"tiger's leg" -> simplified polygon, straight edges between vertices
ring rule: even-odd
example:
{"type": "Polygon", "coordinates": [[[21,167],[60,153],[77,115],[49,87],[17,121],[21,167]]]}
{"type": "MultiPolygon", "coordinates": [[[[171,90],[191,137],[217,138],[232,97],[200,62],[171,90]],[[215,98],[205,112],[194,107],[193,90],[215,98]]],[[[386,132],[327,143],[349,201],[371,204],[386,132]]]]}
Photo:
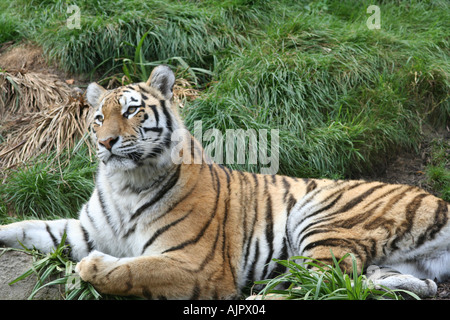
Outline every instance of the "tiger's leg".
{"type": "Polygon", "coordinates": [[[45,253],[49,252],[56,247],[60,243],[64,232],[67,235],[66,242],[71,247],[70,254],[73,259],[78,260],[88,255],[90,249],[90,245],[87,240],[87,234],[81,226],[79,220],[71,219],[63,219],[59,220],[46,221],[38,220],[28,220],[14,223],[7,225],[0,226],[0,246],[16,248],[22,248],[21,244],[28,248],[35,248],[45,253]]]}
{"type": "MultiPolygon", "coordinates": [[[[126,258],[117,258],[94,250],[89,256],[81,260],[77,265],[75,270],[83,280],[89,282],[99,291],[106,294],[139,296],[150,299],[194,299],[211,298],[214,294],[206,290],[202,284],[208,284],[213,286],[210,279],[201,272],[192,272],[189,268],[180,261],[185,259],[172,258],[165,255],[149,256],[142,256],[126,258]]],[[[222,294],[226,291],[225,287],[217,286],[222,291],[218,293],[218,298],[228,298],[222,294]]],[[[229,297],[237,293],[233,292],[229,297]]]]}

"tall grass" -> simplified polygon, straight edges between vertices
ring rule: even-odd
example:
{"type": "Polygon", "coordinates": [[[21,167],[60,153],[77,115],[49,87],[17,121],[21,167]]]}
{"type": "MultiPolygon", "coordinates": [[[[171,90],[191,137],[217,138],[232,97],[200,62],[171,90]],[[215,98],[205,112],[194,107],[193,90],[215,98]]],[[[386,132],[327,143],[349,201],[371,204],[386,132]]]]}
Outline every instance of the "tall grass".
{"type": "Polygon", "coordinates": [[[83,147],[70,154],[64,153],[60,159],[60,166],[53,161],[54,155],[50,154],[36,159],[27,166],[22,166],[15,170],[10,170],[6,183],[0,184],[0,224],[6,224],[17,220],[34,219],[77,218],[79,210],[91,195],[94,187],[94,173],[96,169],[96,164],[91,162],[87,148],[83,147]]]}
{"type": "Polygon", "coordinates": [[[427,165],[426,170],[427,177],[433,191],[440,197],[446,201],[450,203],[450,156],[449,158],[450,150],[450,141],[442,139],[434,139],[431,143],[431,162],[427,165]]]}
{"type": "Polygon", "coordinates": [[[200,67],[210,66],[213,61],[213,56],[219,51],[244,42],[245,38],[241,33],[246,32],[246,24],[258,24],[267,19],[258,8],[263,8],[265,4],[248,7],[245,1],[235,1],[231,2],[211,1],[194,3],[189,1],[163,1],[153,0],[149,1],[133,0],[116,2],[112,1],[77,1],[76,5],[80,8],[80,28],[71,29],[66,27],[66,20],[71,16],[67,12],[67,2],[62,0],[48,1],[30,1],[21,0],[0,6],[6,11],[17,13],[24,19],[17,32],[20,36],[31,39],[42,45],[48,55],[63,68],[71,72],[89,73],[101,63],[107,68],[118,66],[117,59],[132,56],[135,50],[128,44],[137,42],[144,33],[149,32],[142,49],[148,61],[162,60],[179,55],[190,64],[200,67]]]}
{"type": "MultiPolygon", "coordinates": [[[[238,50],[216,66],[217,82],[184,112],[188,125],[191,129],[195,120],[203,119],[205,130],[212,127],[224,130],[228,128],[272,128],[280,130],[280,173],[298,176],[351,176],[372,170],[377,171],[388,155],[399,149],[415,147],[420,139],[420,124],[426,118],[433,117],[436,122],[447,123],[450,116],[448,100],[448,79],[449,65],[445,49],[448,44],[442,37],[449,32],[444,28],[443,3],[425,5],[421,4],[411,13],[407,5],[382,5],[384,28],[376,31],[366,28],[365,2],[330,2],[302,7],[299,3],[294,13],[285,11],[285,18],[270,22],[264,31],[265,36],[238,50]],[[429,28],[419,28],[414,37],[402,38],[406,33],[398,25],[425,9],[437,13],[433,18],[428,12],[421,22],[429,28]]],[[[246,165],[235,167],[258,172],[259,166],[246,165]]]]}

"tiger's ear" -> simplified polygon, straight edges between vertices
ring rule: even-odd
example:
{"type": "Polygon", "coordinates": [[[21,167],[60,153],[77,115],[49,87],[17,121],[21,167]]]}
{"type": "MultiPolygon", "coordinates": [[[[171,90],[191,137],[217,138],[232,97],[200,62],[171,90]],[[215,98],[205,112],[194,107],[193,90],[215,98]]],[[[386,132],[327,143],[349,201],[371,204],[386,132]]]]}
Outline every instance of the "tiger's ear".
{"type": "Polygon", "coordinates": [[[163,95],[166,100],[170,100],[173,95],[173,88],[175,81],[175,76],[171,69],[166,65],[160,65],[155,67],[146,83],[146,85],[150,86],[160,91],[163,95]]]}
{"type": "Polygon", "coordinates": [[[94,82],[95,83],[90,83],[86,91],[86,97],[89,104],[95,108],[99,108],[98,107],[100,103],[102,95],[108,91],[101,86],[94,82]]]}

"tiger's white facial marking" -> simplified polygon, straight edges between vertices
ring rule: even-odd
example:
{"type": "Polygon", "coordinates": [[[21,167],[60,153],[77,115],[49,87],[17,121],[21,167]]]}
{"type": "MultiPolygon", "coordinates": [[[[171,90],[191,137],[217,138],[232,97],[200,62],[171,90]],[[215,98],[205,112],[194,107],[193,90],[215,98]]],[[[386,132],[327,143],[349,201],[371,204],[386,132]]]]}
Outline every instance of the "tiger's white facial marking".
{"type": "Polygon", "coordinates": [[[140,93],[136,91],[127,89],[126,88],[123,92],[122,96],[119,100],[120,105],[121,103],[122,109],[122,113],[125,118],[130,119],[133,117],[138,113],[139,109],[142,105],[142,97],[140,93]]]}
{"type": "Polygon", "coordinates": [[[100,126],[102,126],[104,118],[104,116],[102,112],[102,108],[105,101],[105,97],[101,102],[97,111],[95,112],[94,117],[94,123],[100,126]]]}

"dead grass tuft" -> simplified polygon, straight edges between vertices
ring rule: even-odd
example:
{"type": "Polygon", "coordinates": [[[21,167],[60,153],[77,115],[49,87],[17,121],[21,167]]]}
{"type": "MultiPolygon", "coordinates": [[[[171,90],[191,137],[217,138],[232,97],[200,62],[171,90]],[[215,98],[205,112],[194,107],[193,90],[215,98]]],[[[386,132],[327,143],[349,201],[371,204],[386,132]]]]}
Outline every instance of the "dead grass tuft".
{"type": "Polygon", "coordinates": [[[55,150],[58,154],[73,147],[79,139],[85,136],[90,109],[81,94],[70,87],[52,74],[19,71],[15,72],[0,72],[0,115],[0,135],[4,140],[0,146],[0,167],[7,169],[25,162],[35,156],[55,150]]]}

